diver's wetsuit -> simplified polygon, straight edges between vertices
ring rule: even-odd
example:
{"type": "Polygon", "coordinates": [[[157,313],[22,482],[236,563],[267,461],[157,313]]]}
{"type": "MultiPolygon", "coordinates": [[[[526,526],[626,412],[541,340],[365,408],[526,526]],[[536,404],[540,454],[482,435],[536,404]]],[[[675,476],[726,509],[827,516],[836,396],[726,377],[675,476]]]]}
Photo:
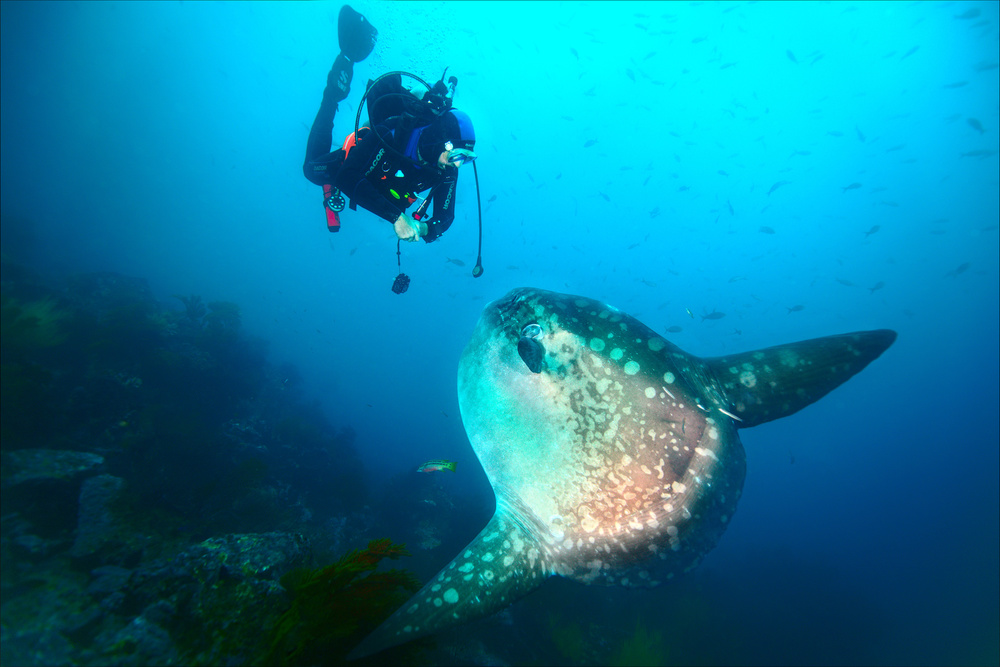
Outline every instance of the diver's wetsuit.
{"type": "Polygon", "coordinates": [[[396,150],[390,153],[368,128],[358,130],[359,140],[348,152],[341,148],[331,152],[334,116],[337,110],[337,102],[333,100],[329,83],[309,134],[303,172],[308,181],[321,186],[334,185],[350,198],[352,210],[359,205],[391,223],[416,200],[415,194],[432,188],[429,195],[433,204],[433,217],[426,221],[429,230],[423,238],[427,243],[436,240],[453,222],[458,169],[452,167],[422,166],[415,161],[399,158],[397,152],[417,160],[417,140],[422,126],[411,117],[401,115],[403,104],[420,103],[415,97],[404,91],[397,76],[385,79],[369,93],[369,109],[374,131],[396,150]],[[400,92],[411,96],[412,102],[399,96],[400,92]],[[387,93],[392,93],[391,98],[379,99],[387,93]]]}

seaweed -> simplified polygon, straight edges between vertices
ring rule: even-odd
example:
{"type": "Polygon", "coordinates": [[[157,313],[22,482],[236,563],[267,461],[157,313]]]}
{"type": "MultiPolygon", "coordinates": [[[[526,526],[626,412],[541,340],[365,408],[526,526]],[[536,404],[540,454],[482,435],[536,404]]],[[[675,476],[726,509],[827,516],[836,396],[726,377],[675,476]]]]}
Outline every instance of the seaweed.
{"type": "Polygon", "coordinates": [[[0,330],[2,334],[4,355],[10,352],[19,353],[56,346],[65,341],[66,335],[64,324],[70,313],[50,297],[24,302],[19,301],[6,295],[0,295],[0,330]]]}
{"type": "Polygon", "coordinates": [[[185,307],[185,316],[193,323],[199,326],[201,325],[201,320],[207,311],[200,296],[192,294],[187,297],[180,295],[174,294],[173,297],[181,301],[185,307]]]}
{"type": "MultiPolygon", "coordinates": [[[[283,576],[280,583],[293,595],[291,607],[280,617],[273,631],[271,647],[261,664],[300,665],[342,664],[349,650],[383,621],[421,586],[411,571],[399,569],[375,572],[380,561],[386,558],[394,559],[410,555],[403,544],[394,544],[387,538],[371,540],[366,548],[349,552],[333,565],[317,569],[296,569],[283,576]]],[[[426,642],[414,642],[381,654],[378,658],[397,664],[415,662],[426,642]]]]}
{"type": "Polygon", "coordinates": [[[632,634],[624,639],[621,645],[613,656],[609,660],[608,664],[614,666],[654,666],[667,664],[667,652],[663,645],[661,633],[648,630],[641,618],[637,618],[635,628],[632,634]]]}
{"type": "Polygon", "coordinates": [[[216,301],[208,304],[210,312],[205,318],[206,323],[209,328],[224,331],[228,330],[235,333],[241,327],[241,321],[240,308],[238,304],[226,301],[216,301]]]}
{"type": "Polygon", "coordinates": [[[589,646],[588,638],[580,624],[573,622],[564,622],[561,615],[550,613],[548,618],[549,630],[552,642],[559,654],[560,658],[565,660],[569,664],[586,664],[588,654],[593,647],[589,646]]]}

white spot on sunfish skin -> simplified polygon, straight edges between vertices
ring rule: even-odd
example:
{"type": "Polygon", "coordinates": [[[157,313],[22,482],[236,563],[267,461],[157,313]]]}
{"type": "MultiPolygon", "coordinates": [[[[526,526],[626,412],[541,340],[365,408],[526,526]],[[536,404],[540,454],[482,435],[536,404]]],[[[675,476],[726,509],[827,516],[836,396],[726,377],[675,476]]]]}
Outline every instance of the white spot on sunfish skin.
{"type": "Polygon", "coordinates": [[[473,562],[466,562],[458,568],[458,571],[465,573],[471,572],[474,568],[473,562]]]}
{"type": "Polygon", "coordinates": [[[653,338],[648,341],[648,346],[651,351],[655,352],[659,352],[665,347],[665,343],[662,339],[658,338],[653,338]]]}
{"type": "Polygon", "coordinates": [[[605,348],[605,342],[598,338],[594,338],[590,340],[589,345],[592,350],[596,352],[602,352],[605,348]]]}
{"type": "Polygon", "coordinates": [[[485,562],[490,562],[494,559],[494,555],[490,552],[486,552],[488,553],[483,554],[482,559],[485,562]]]}
{"type": "Polygon", "coordinates": [[[458,593],[455,588],[449,588],[442,596],[444,601],[450,604],[458,603],[459,598],[458,593]]]}
{"type": "Polygon", "coordinates": [[[675,375],[671,372],[667,371],[663,377],[664,381],[668,384],[673,384],[675,381],[675,375]]]}
{"type": "Polygon", "coordinates": [[[751,371],[745,371],[739,374],[739,382],[748,388],[754,388],[757,382],[756,375],[751,371]]]}
{"type": "Polygon", "coordinates": [[[620,360],[624,355],[624,351],[620,348],[614,348],[610,353],[610,358],[615,361],[620,360]]]}
{"type": "Polygon", "coordinates": [[[433,601],[434,606],[438,607],[442,606],[442,599],[440,598],[435,598],[433,601]]]}
{"type": "Polygon", "coordinates": [[[649,399],[653,399],[656,395],[656,390],[651,387],[647,387],[644,392],[646,397],[649,399]]]}
{"type": "Polygon", "coordinates": [[[707,456],[715,460],[719,460],[714,451],[696,446],[695,451],[698,455],[707,456]]]}
{"type": "Polygon", "coordinates": [[[635,361],[630,361],[625,364],[624,368],[624,372],[628,375],[634,375],[638,373],[640,369],[640,365],[635,361]]]}

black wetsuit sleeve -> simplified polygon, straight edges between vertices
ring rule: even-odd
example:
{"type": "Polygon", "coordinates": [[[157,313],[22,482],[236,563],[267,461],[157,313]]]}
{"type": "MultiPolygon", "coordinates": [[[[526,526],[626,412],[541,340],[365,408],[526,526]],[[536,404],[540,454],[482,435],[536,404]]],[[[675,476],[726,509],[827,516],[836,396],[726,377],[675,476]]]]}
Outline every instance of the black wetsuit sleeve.
{"type": "Polygon", "coordinates": [[[382,194],[372,181],[383,174],[382,164],[387,158],[385,151],[375,137],[369,136],[356,144],[349,154],[347,159],[337,175],[336,186],[351,199],[352,203],[358,205],[389,222],[395,222],[402,211],[399,205],[382,194]]]}
{"type": "Polygon", "coordinates": [[[455,205],[457,185],[457,173],[453,176],[449,176],[439,185],[432,192],[433,216],[428,222],[428,232],[423,238],[428,243],[437,239],[449,228],[453,222],[455,214],[455,205]]]}

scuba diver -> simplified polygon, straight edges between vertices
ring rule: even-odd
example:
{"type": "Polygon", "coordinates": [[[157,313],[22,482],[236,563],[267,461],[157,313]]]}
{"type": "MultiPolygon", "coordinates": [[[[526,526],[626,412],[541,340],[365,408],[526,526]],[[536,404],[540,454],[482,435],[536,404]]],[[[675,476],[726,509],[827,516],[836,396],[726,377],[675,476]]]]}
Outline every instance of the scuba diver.
{"type": "MultiPolygon", "coordinates": [[[[323,187],[328,230],[336,233],[340,228],[339,212],[346,206],[344,194],[350,199],[350,208],[355,211],[358,205],[392,224],[399,241],[436,241],[454,221],[458,168],[475,160],[475,133],[469,115],[450,106],[458,78],[453,76],[430,86],[418,77],[404,72],[390,72],[368,83],[355,120],[355,129],[338,149],[331,151],[333,123],[338,104],[348,96],[353,75],[353,64],[364,60],[372,52],[378,32],[362,15],[346,5],[340,9],[338,32],[340,51],[329,73],[322,101],[309,134],[303,170],[308,181],[323,187]],[[419,98],[402,86],[401,74],[411,77],[429,89],[419,98]],[[358,122],[366,99],[368,103],[369,124],[359,128],[358,122]],[[405,211],[419,200],[418,208],[410,216],[405,211]],[[434,204],[432,217],[427,217],[428,204],[434,204]]],[[[483,272],[479,261],[473,275],[477,277],[483,272]]]]}

